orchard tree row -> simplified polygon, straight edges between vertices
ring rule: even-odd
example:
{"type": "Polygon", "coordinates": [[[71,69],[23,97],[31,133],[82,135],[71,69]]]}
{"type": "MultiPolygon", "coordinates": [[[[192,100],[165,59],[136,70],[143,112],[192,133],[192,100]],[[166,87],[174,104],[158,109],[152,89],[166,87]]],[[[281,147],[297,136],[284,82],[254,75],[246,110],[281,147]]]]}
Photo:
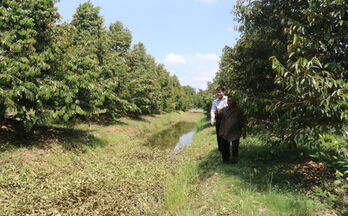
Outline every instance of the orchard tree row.
{"type": "Polygon", "coordinates": [[[215,87],[220,85],[225,86],[228,93],[232,94],[237,100],[239,105],[244,108],[250,120],[258,124],[265,124],[271,133],[267,140],[275,145],[283,144],[292,147],[301,144],[315,146],[322,144],[318,141],[323,134],[348,133],[343,129],[347,122],[348,52],[348,6],[344,0],[271,0],[243,1],[239,0],[233,10],[240,24],[238,28],[241,33],[241,37],[233,48],[228,46],[223,49],[219,71],[207,91],[199,93],[200,97],[207,98],[204,109],[209,110],[215,87]]]}
{"type": "Polygon", "coordinates": [[[76,10],[71,23],[57,24],[59,16],[55,7],[55,0],[27,0],[23,1],[9,0],[2,0],[0,6],[0,120],[2,124],[10,124],[19,132],[31,132],[34,126],[43,125],[56,120],[68,121],[73,118],[88,118],[103,115],[113,118],[119,116],[149,114],[188,109],[192,104],[191,94],[196,94],[190,86],[181,86],[176,76],[171,76],[164,66],[156,63],[154,58],[147,53],[143,43],[134,44],[131,48],[132,38],[131,32],[118,21],[111,24],[108,29],[104,26],[103,19],[99,14],[99,7],[94,7],[90,1],[80,5],[76,10]]]}

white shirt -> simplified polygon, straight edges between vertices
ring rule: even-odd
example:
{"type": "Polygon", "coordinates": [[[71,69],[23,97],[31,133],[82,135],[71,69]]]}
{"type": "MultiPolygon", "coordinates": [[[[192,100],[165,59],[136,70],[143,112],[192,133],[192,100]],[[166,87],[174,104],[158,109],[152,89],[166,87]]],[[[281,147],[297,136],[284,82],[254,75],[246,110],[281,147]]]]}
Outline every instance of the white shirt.
{"type": "Polygon", "coordinates": [[[227,101],[228,101],[228,97],[227,96],[223,96],[223,98],[221,100],[218,98],[215,99],[212,104],[211,111],[211,121],[215,121],[215,110],[221,111],[220,110],[223,108],[228,106],[227,101]]]}

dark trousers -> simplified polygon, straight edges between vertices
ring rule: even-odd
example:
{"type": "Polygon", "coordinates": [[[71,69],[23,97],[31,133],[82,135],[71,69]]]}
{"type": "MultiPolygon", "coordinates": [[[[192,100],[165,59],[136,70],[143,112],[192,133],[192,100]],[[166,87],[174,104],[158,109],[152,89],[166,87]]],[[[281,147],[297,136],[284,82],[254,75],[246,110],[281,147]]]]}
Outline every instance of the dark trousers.
{"type": "Polygon", "coordinates": [[[217,138],[218,150],[221,152],[222,151],[221,148],[223,140],[224,139],[220,136],[219,135],[220,122],[217,121],[215,125],[216,127],[216,134],[217,138]]]}
{"type": "MultiPolygon", "coordinates": [[[[221,148],[222,158],[224,162],[225,162],[229,161],[230,157],[230,141],[228,141],[222,138],[222,144],[221,148]]],[[[233,160],[237,160],[238,156],[239,143],[239,139],[232,141],[232,152],[233,160]]]]}

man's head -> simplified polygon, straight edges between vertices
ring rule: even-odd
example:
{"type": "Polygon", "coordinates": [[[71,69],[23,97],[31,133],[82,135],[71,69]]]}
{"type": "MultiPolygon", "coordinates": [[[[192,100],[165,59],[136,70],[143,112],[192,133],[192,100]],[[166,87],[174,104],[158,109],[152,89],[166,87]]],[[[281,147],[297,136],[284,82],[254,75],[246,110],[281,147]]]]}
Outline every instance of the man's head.
{"type": "Polygon", "coordinates": [[[236,103],[234,99],[230,96],[228,96],[228,100],[227,103],[230,109],[231,108],[232,108],[236,106],[236,103]]]}
{"type": "Polygon", "coordinates": [[[220,86],[221,87],[216,88],[217,97],[220,99],[222,99],[224,95],[225,88],[220,86]]]}

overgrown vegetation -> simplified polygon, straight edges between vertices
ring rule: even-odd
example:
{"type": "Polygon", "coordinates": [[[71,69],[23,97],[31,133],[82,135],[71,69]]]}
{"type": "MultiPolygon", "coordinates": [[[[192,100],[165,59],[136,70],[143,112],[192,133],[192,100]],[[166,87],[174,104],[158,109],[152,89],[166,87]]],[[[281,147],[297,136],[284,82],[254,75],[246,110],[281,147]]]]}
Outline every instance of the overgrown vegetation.
{"type": "Polygon", "coordinates": [[[241,37],[234,48],[226,46],[223,50],[219,70],[213,82],[208,84],[208,90],[196,93],[190,86],[181,86],[177,77],[171,75],[146,52],[145,46],[140,42],[132,46],[132,33],[119,21],[105,27],[98,8],[88,1],[77,8],[71,23],[56,24],[60,16],[54,6],[55,0],[29,1],[2,0],[0,4],[0,177],[0,215],[114,215],[294,215],[347,214],[348,141],[347,136],[348,80],[347,67],[347,4],[342,0],[276,0],[238,1],[234,11],[240,24],[241,37]],[[199,121],[193,145],[183,151],[173,153],[171,149],[157,148],[147,145],[149,135],[179,121],[197,122],[201,116],[197,114],[175,113],[158,116],[152,114],[184,110],[196,106],[209,111],[215,94],[215,87],[224,85],[248,115],[250,128],[247,139],[241,142],[240,159],[237,165],[223,165],[217,149],[214,130],[204,118],[199,121]],[[23,139],[23,133],[32,135],[23,139]],[[80,123],[83,119],[90,123],[80,123]]]}
{"type": "Polygon", "coordinates": [[[140,42],[131,48],[132,36],[130,31],[120,21],[110,24],[108,30],[104,25],[103,19],[99,13],[100,8],[95,6],[89,1],[80,5],[76,10],[71,23],[56,24],[59,18],[59,14],[54,6],[55,0],[38,1],[34,0],[23,1],[5,0],[0,2],[0,29],[1,33],[0,56],[0,124],[9,126],[21,135],[25,133],[30,134],[36,126],[41,126],[56,121],[63,121],[68,122],[73,118],[88,119],[105,115],[111,118],[128,115],[136,116],[144,114],[153,114],[187,109],[193,106],[192,96],[196,93],[190,86],[182,87],[176,76],[171,76],[164,66],[156,63],[154,58],[146,53],[145,45],[140,42]]]}
{"type": "Polygon", "coordinates": [[[347,11],[347,5],[342,1],[316,0],[312,1],[302,0],[282,1],[263,0],[259,1],[238,1],[234,12],[240,24],[239,29],[242,34],[234,48],[226,46],[223,50],[219,71],[213,83],[210,84],[210,94],[214,94],[214,87],[221,85],[226,87],[228,93],[232,93],[247,113],[250,119],[256,122],[265,124],[273,133],[271,138],[275,140],[274,145],[286,145],[291,147],[305,144],[316,148],[320,135],[327,133],[333,133],[342,134],[344,125],[347,121],[346,105],[348,84],[347,63],[347,35],[345,31],[348,25],[345,19],[347,11]]]}
{"type": "Polygon", "coordinates": [[[202,104],[208,115],[215,92],[215,88],[221,85],[226,87],[227,93],[232,94],[239,104],[245,111],[248,117],[250,126],[263,126],[259,133],[259,137],[271,146],[270,151],[275,153],[290,152],[297,149],[306,148],[313,149],[311,155],[338,172],[331,177],[337,178],[336,184],[345,189],[347,188],[348,167],[347,124],[348,75],[347,70],[348,37],[345,31],[348,27],[347,16],[348,7],[343,0],[293,0],[289,1],[281,0],[262,0],[256,1],[242,0],[237,2],[233,11],[239,24],[238,28],[241,33],[241,37],[234,47],[226,46],[223,50],[219,70],[213,82],[208,84],[208,90],[197,93],[203,100],[202,104]]]}
{"type": "Polygon", "coordinates": [[[222,163],[221,154],[217,151],[216,137],[214,132],[215,128],[209,127],[209,119],[200,120],[198,131],[192,144],[183,154],[177,155],[179,163],[177,170],[166,183],[167,192],[166,201],[170,203],[167,208],[171,215],[346,215],[347,209],[346,190],[337,184],[335,177],[335,169],[319,161],[314,157],[307,156],[316,151],[305,147],[294,149],[290,152],[274,152],[273,148],[260,139],[258,128],[249,129],[247,138],[241,140],[239,159],[237,164],[227,165],[222,163]]]}
{"type": "MultiPolygon", "coordinates": [[[[153,132],[182,121],[194,123],[201,119],[201,114],[183,113],[172,113],[159,116],[143,117],[136,119],[122,118],[117,121],[104,124],[84,124],[78,123],[72,127],[57,125],[41,131],[35,131],[34,136],[30,139],[12,141],[8,140],[6,149],[1,148],[0,158],[0,215],[119,215],[165,215],[167,211],[164,206],[164,184],[168,174],[173,172],[177,169],[175,159],[172,155],[173,149],[157,148],[147,145],[148,138],[153,132]]],[[[2,148],[4,143],[0,142],[2,148]]]]}
{"type": "MultiPolygon", "coordinates": [[[[223,164],[216,145],[215,128],[209,126],[209,120],[203,119],[201,114],[183,113],[173,113],[169,114],[135,119],[122,118],[114,122],[101,122],[94,124],[77,123],[70,127],[59,125],[35,132],[35,136],[31,139],[7,141],[7,148],[1,148],[0,159],[0,215],[88,215],[215,215],[309,215],[332,214],[345,215],[346,207],[345,189],[340,189],[332,177],[334,170],[313,158],[296,153],[279,155],[270,151],[272,148],[259,139],[257,130],[249,131],[247,139],[241,141],[239,162],[234,165],[223,164]],[[170,148],[159,148],[148,145],[149,136],[155,131],[167,128],[181,121],[198,123],[193,143],[182,151],[175,152],[170,148]]],[[[311,151],[308,149],[297,149],[302,152],[311,151]]]]}

